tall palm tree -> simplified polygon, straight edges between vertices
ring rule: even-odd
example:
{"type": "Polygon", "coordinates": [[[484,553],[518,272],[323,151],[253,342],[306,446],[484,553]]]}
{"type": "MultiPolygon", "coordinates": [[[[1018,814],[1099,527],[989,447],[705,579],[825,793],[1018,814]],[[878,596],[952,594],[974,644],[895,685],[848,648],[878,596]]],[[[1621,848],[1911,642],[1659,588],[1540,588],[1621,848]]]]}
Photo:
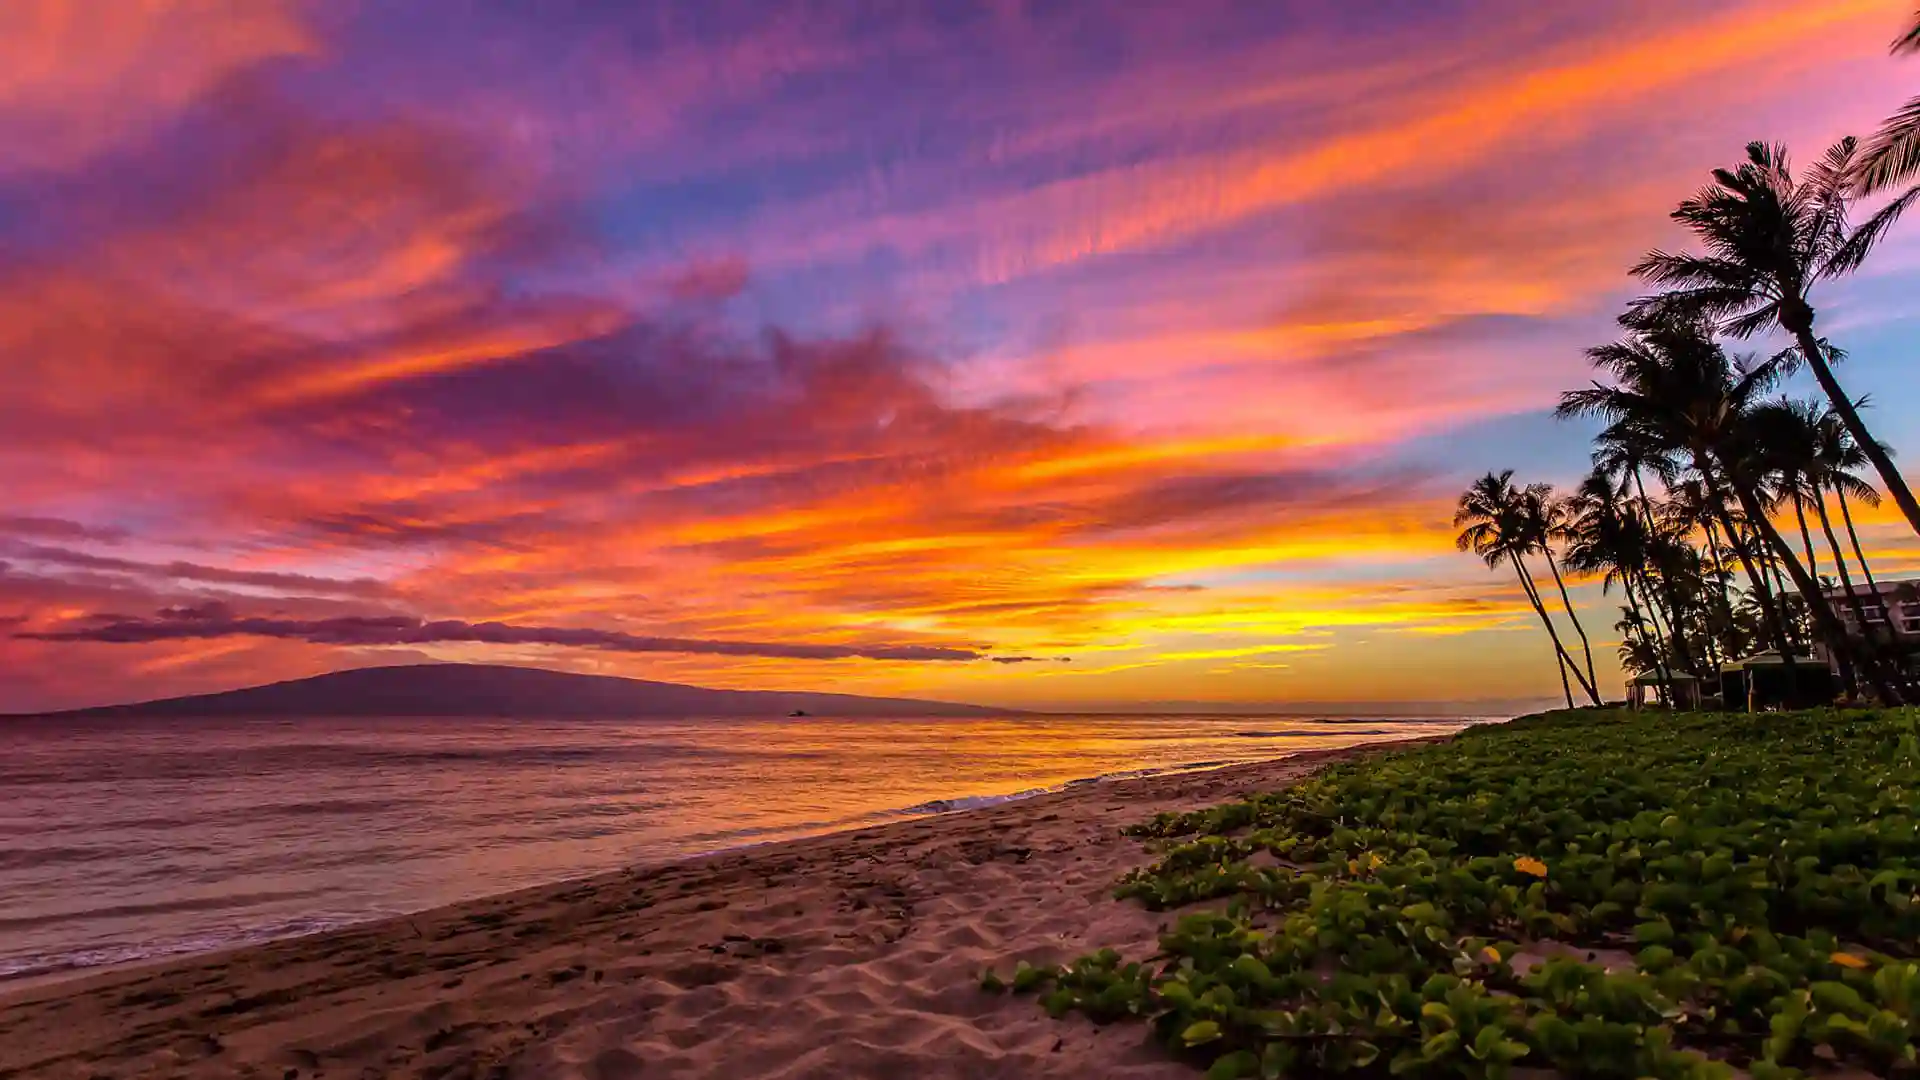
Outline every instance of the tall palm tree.
{"type": "MultiPolygon", "coordinates": [[[[1848,505],[1849,497],[1877,506],[1880,497],[1873,487],[1854,472],[1868,462],[1837,417],[1827,410],[1814,418],[1814,476],[1819,487],[1833,493],[1852,541],[1852,549],[1867,586],[1868,594],[1887,616],[1889,630],[1886,640],[1898,669],[1904,676],[1909,670],[1904,639],[1892,622],[1892,605],[1881,595],[1853,526],[1848,505]]],[[[1866,618],[1866,606],[1856,589],[1823,498],[1816,503],[1820,524],[1831,548],[1841,581],[1856,621],[1865,637],[1874,642],[1875,635],[1866,618]]]]}
{"type": "MultiPolygon", "coordinates": [[[[1868,145],[1858,164],[1856,183],[1861,194],[1870,194],[1897,186],[1920,175],[1920,97],[1915,97],[1885,122],[1868,145]]],[[[1916,14],[1913,27],[1893,43],[1895,55],[1920,52],[1920,14],[1916,14]]]]}
{"type": "MultiPolygon", "coordinates": [[[[1678,309],[1665,309],[1671,317],[1654,322],[1643,312],[1628,321],[1630,335],[1617,343],[1588,350],[1592,361],[1615,374],[1616,384],[1566,392],[1557,411],[1563,416],[1594,415],[1641,428],[1647,438],[1686,454],[1705,483],[1732,491],[1750,524],[1770,548],[1804,600],[1810,621],[1833,655],[1853,657],[1852,643],[1813,581],[1772,523],[1759,495],[1768,467],[1766,442],[1747,422],[1759,395],[1779,378],[1780,359],[1735,369],[1699,319],[1681,317],[1678,309]]],[[[1865,667],[1872,689],[1890,704],[1902,702],[1878,664],[1865,667]]],[[[1791,672],[1795,660],[1781,622],[1774,625],[1774,642],[1791,672]]]]}
{"type": "Polygon", "coordinates": [[[1564,695],[1569,708],[1573,708],[1573,696],[1567,673],[1571,670],[1595,705],[1601,704],[1596,690],[1587,682],[1563,647],[1522,559],[1536,544],[1534,524],[1528,520],[1521,493],[1513,487],[1511,469],[1498,474],[1488,473],[1474,483],[1460,498],[1453,523],[1463,528],[1456,541],[1458,549],[1478,554],[1491,569],[1507,561],[1520,581],[1524,592],[1550,637],[1559,663],[1564,695]]]}
{"type": "Polygon", "coordinates": [[[1632,269],[1637,276],[1672,291],[1636,302],[1635,311],[1655,317],[1666,311],[1696,313],[1712,319],[1720,331],[1742,339],[1774,326],[1788,333],[1853,438],[1864,448],[1884,484],[1916,533],[1920,535],[1920,506],[1887,455],[1882,452],[1832,371],[1830,352],[1814,334],[1813,286],[1855,271],[1891,226],[1920,196],[1920,184],[1905,192],[1856,227],[1849,224],[1850,188],[1857,165],[1857,142],[1850,137],[1835,145],[1821,162],[1797,180],[1790,171],[1786,147],[1755,142],[1747,146],[1747,161],[1733,169],[1715,169],[1714,182],[1680,205],[1671,216],[1691,230],[1705,249],[1705,254],[1675,254],[1654,250],[1632,269]]]}
{"type": "MultiPolygon", "coordinates": [[[[1707,606],[1709,614],[1717,618],[1719,631],[1731,634],[1736,624],[1734,612],[1726,591],[1729,578],[1728,563],[1720,541],[1720,520],[1726,516],[1724,495],[1710,491],[1697,476],[1669,483],[1669,495],[1664,507],[1671,528],[1686,535],[1698,530],[1704,537],[1710,559],[1709,571],[1702,578],[1709,585],[1707,606]]],[[[1728,660],[1741,655],[1739,644],[1722,641],[1719,649],[1728,660]]],[[[1709,633],[1710,640],[1717,635],[1709,633]]]]}
{"type": "MultiPolygon", "coordinates": [[[[1667,553],[1665,547],[1659,543],[1662,533],[1654,518],[1643,475],[1651,471],[1665,484],[1671,484],[1677,471],[1670,451],[1643,438],[1630,426],[1608,428],[1597,438],[1592,460],[1596,470],[1605,475],[1619,477],[1620,499],[1636,507],[1647,530],[1649,556],[1667,553]],[[1630,491],[1638,496],[1637,503],[1631,498],[1630,491]]],[[[1661,613],[1665,615],[1676,660],[1682,668],[1697,675],[1702,673],[1696,665],[1684,626],[1683,601],[1664,572],[1642,582],[1649,595],[1650,615],[1657,629],[1661,613]]]]}
{"type": "MultiPolygon", "coordinates": [[[[1822,413],[1817,405],[1783,399],[1759,405],[1750,414],[1746,422],[1756,447],[1756,464],[1769,471],[1775,505],[1791,505],[1799,530],[1808,574],[1818,582],[1820,573],[1814,541],[1808,523],[1807,506],[1824,504],[1824,492],[1819,480],[1819,424],[1822,413]]],[[[1838,652],[1835,658],[1849,693],[1858,693],[1859,679],[1847,654],[1838,652]]],[[[1858,623],[1864,627],[1864,616],[1857,597],[1849,590],[1847,595],[1858,623]]],[[[1844,564],[1838,569],[1845,578],[1844,564]]]]}
{"type": "MultiPolygon", "coordinates": [[[[1556,411],[1560,417],[1601,416],[1637,438],[1684,455],[1710,491],[1730,491],[1727,480],[1715,463],[1715,454],[1732,439],[1735,423],[1779,377],[1779,364],[1773,360],[1738,374],[1698,320],[1672,311],[1657,319],[1642,313],[1624,321],[1630,331],[1620,341],[1588,350],[1590,362],[1614,375],[1615,385],[1592,384],[1590,388],[1565,392],[1556,411]]],[[[1785,621],[1769,602],[1764,609],[1765,630],[1791,668],[1794,652],[1785,635],[1785,621]]],[[[1744,548],[1736,550],[1759,598],[1770,596],[1761,573],[1744,548]]],[[[1731,537],[1737,532],[1724,501],[1717,500],[1722,529],[1731,537]]]]}
{"type": "Polygon", "coordinates": [[[1837,417],[1830,413],[1822,417],[1818,427],[1818,460],[1822,482],[1834,495],[1850,540],[1851,548],[1871,593],[1878,595],[1878,589],[1850,514],[1849,500],[1858,501],[1871,507],[1880,505],[1880,496],[1871,484],[1857,475],[1857,470],[1867,467],[1869,460],[1837,417]]]}
{"type": "Polygon", "coordinates": [[[1584,654],[1586,675],[1585,685],[1591,690],[1597,689],[1598,682],[1594,667],[1590,642],[1569,595],[1554,554],[1553,545],[1564,531],[1566,524],[1563,508],[1554,495],[1551,486],[1543,483],[1529,484],[1520,493],[1520,505],[1525,521],[1526,534],[1534,543],[1534,549],[1544,555],[1570,622],[1579,636],[1584,654]]]}
{"type": "Polygon", "coordinates": [[[1784,398],[1757,406],[1748,417],[1748,425],[1760,438],[1761,465],[1770,471],[1772,504],[1792,506],[1801,536],[1807,571],[1817,580],[1820,572],[1806,513],[1807,504],[1822,497],[1816,477],[1818,470],[1817,424],[1819,412],[1816,406],[1784,398]]]}
{"type": "Polygon", "coordinates": [[[1781,435],[1777,412],[1770,409],[1758,412],[1747,410],[1734,422],[1728,442],[1717,452],[1736,497],[1740,499],[1750,523],[1773,551],[1778,568],[1791,580],[1804,605],[1809,624],[1844,674],[1865,682],[1883,702],[1904,705],[1906,695],[1896,688],[1897,676],[1868,643],[1858,645],[1835,614],[1818,581],[1801,563],[1772,521],[1762,494],[1779,461],[1792,452],[1789,444],[1799,435],[1781,435]]]}
{"type": "Polygon", "coordinates": [[[1562,537],[1567,544],[1566,563],[1573,571],[1600,577],[1603,595],[1617,582],[1625,591],[1629,620],[1638,631],[1643,649],[1639,654],[1650,661],[1638,671],[1653,670],[1667,693],[1667,701],[1674,701],[1670,669],[1665,659],[1666,650],[1658,625],[1648,618],[1636,592],[1636,579],[1644,591],[1643,573],[1647,564],[1646,536],[1635,515],[1621,513],[1611,479],[1598,471],[1586,478],[1564,502],[1562,537]]]}

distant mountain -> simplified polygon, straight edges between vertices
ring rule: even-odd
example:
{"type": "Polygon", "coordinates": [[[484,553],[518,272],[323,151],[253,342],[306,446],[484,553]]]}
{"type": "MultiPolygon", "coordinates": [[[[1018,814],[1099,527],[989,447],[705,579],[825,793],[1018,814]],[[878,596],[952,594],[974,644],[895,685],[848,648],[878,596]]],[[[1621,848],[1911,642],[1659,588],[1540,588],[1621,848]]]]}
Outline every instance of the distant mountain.
{"type": "Polygon", "coordinates": [[[944,702],[808,692],[719,690],[680,684],[499,665],[428,664],[346,670],[303,679],[222,692],[39,715],[66,717],[366,717],[613,718],[647,716],[787,716],[797,712],[819,717],[870,717],[881,716],[968,717],[1007,714],[1006,710],[944,702]]]}

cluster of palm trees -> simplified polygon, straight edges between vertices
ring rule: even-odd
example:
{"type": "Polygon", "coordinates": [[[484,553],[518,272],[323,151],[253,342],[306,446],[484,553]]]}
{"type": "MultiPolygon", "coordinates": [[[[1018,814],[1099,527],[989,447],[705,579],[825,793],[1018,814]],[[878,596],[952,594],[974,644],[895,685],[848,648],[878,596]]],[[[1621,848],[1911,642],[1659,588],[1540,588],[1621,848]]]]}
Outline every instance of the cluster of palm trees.
{"type": "MultiPolygon", "coordinates": [[[[1481,477],[1459,500],[1459,547],[1514,572],[1554,646],[1566,699],[1602,703],[1590,640],[1568,595],[1565,573],[1599,579],[1603,591],[1622,590],[1621,664],[1664,685],[1671,702],[1677,677],[1710,678],[1724,661],[1775,650],[1788,668],[1816,648],[1832,658],[1849,693],[1893,703],[1920,703],[1920,691],[1898,635],[1872,633],[1866,607],[1883,603],[1855,529],[1851,507],[1881,501],[1872,476],[1920,535],[1920,504],[1833,371],[1846,354],[1816,333],[1815,289],[1858,268],[1920,193],[1920,97],[1913,100],[1865,146],[1846,138],[1797,175],[1784,147],[1755,143],[1735,168],[1714,170],[1712,182],[1671,215],[1694,235],[1697,252],[1648,254],[1631,272],[1656,290],[1628,306],[1617,341],[1587,350],[1601,378],[1562,395],[1557,415],[1600,419],[1591,474],[1563,497],[1544,484],[1516,485],[1511,471],[1481,477]],[[1578,642],[1578,658],[1557,630],[1530,561],[1542,558],[1578,642]],[[1811,370],[1825,401],[1796,401],[1773,394],[1783,377],[1802,367],[1811,370]],[[1777,332],[1789,345],[1770,357],[1731,354],[1727,342],[1777,332]],[[1868,198],[1881,204],[1857,224],[1852,213],[1868,198]]],[[[1895,48],[1920,53],[1920,20],[1895,48]]]]}

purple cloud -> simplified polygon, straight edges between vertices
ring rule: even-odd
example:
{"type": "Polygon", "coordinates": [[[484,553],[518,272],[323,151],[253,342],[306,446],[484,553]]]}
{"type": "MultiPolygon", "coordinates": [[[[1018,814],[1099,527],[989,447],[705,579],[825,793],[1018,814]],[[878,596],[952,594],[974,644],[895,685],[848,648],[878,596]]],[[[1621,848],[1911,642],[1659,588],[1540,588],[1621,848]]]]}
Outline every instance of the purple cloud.
{"type": "Polygon", "coordinates": [[[854,658],[907,661],[967,661],[986,658],[982,651],[971,648],[912,645],[853,645],[734,641],[638,635],[608,630],[514,625],[500,622],[472,623],[460,620],[423,620],[405,616],[348,616],[309,620],[240,616],[221,603],[163,609],[152,619],[109,616],[111,621],[85,628],[15,635],[33,640],[133,644],[174,640],[250,636],[297,640],[326,645],[367,646],[467,643],[568,646],[634,653],[677,653],[829,660],[854,658]]]}
{"type": "Polygon", "coordinates": [[[234,570],[182,561],[152,563],[38,545],[0,543],[0,549],[19,559],[80,569],[219,585],[251,587],[334,596],[374,597],[387,594],[390,590],[385,583],[373,578],[337,579],[297,573],[234,570]]]}
{"type": "Polygon", "coordinates": [[[61,518],[26,516],[0,516],[0,532],[20,536],[62,540],[87,540],[111,543],[125,540],[129,534],[122,528],[100,528],[61,518]]]}

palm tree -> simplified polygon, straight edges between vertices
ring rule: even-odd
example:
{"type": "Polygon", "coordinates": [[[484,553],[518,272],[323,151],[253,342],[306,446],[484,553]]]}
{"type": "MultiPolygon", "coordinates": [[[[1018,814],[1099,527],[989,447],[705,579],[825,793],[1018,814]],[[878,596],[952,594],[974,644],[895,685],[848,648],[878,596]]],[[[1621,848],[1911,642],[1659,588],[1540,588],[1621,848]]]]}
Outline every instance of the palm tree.
{"type": "Polygon", "coordinates": [[[1811,404],[1783,398],[1757,406],[1748,417],[1749,428],[1759,434],[1764,466],[1771,470],[1773,504],[1791,504],[1799,529],[1808,572],[1817,580],[1820,572],[1806,513],[1807,504],[1823,498],[1816,476],[1818,469],[1817,424],[1820,410],[1811,404]]]}
{"type": "MultiPolygon", "coordinates": [[[[1808,504],[1823,505],[1824,495],[1820,480],[1818,427],[1822,413],[1818,405],[1782,399],[1760,405],[1751,412],[1746,422],[1756,445],[1757,460],[1762,467],[1770,470],[1775,505],[1790,503],[1799,529],[1809,577],[1819,580],[1818,559],[1806,512],[1808,504]]],[[[1849,693],[1858,693],[1858,676],[1845,652],[1835,655],[1849,693]]],[[[1858,599],[1849,587],[1848,598],[1860,626],[1866,626],[1858,599]]],[[[1845,566],[1838,567],[1844,581],[1845,566]]]]}
{"type": "Polygon", "coordinates": [[[1658,624],[1648,618],[1636,593],[1636,579],[1645,591],[1644,571],[1647,565],[1646,537],[1635,515],[1621,513],[1610,477],[1597,471],[1585,479],[1564,502],[1562,536],[1567,545],[1566,564],[1576,572],[1600,577],[1603,595],[1617,581],[1626,593],[1628,618],[1639,633],[1648,664],[1637,671],[1653,670],[1666,690],[1669,703],[1674,700],[1671,677],[1658,624]]]}
{"type": "MultiPolygon", "coordinates": [[[[1633,503],[1629,490],[1637,494],[1639,514],[1647,529],[1649,555],[1666,554],[1665,548],[1659,542],[1663,534],[1655,521],[1644,483],[1644,472],[1652,471],[1664,484],[1671,484],[1677,472],[1670,451],[1649,442],[1630,427],[1614,427],[1597,437],[1592,462],[1601,475],[1619,477],[1619,496],[1624,502],[1633,503]]],[[[1682,668],[1696,675],[1701,674],[1694,660],[1684,627],[1683,601],[1666,574],[1662,573],[1650,582],[1643,579],[1642,585],[1647,589],[1653,622],[1657,629],[1662,609],[1665,615],[1676,659],[1682,668]]]]}
{"type": "MultiPolygon", "coordinates": [[[[1720,493],[1710,491],[1698,477],[1692,477],[1669,483],[1669,495],[1663,508],[1668,517],[1669,528],[1684,534],[1699,531],[1705,538],[1711,566],[1703,576],[1703,585],[1709,585],[1708,615],[1717,617],[1719,631],[1731,635],[1736,625],[1732,606],[1727,596],[1728,564],[1720,540],[1720,521],[1727,516],[1724,498],[1720,493]]],[[[1720,651],[1728,660],[1743,655],[1739,642],[1720,641],[1720,651]]],[[[1709,617],[1707,641],[1715,640],[1714,619],[1709,617]]]]}
{"type": "MultiPolygon", "coordinates": [[[[1878,506],[1881,498],[1872,485],[1857,475],[1856,471],[1867,466],[1870,461],[1836,416],[1829,412],[1821,417],[1818,427],[1818,461],[1822,483],[1833,492],[1849,537],[1852,550],[1870,591],[1877,596],[1878,587],[1863,551],[1850,513],[1849,500],[1857,500],[1868,506],[1878,506]]],[[[1836,555],[1836,561],[1845,562],[1836,555]]]]}
{"type": "Polygon", "coordinates": [[[1623,636],[1618,652],[1622,668],[1632,674],[1638,676],[1652,672],[1665,684],[1670,684],[1670,678],[1665,674],[1660,649],[1648,639],[1645,620],[1639,613],[1629,608],[1622,608],[1622,617],[1614,626],[1623,636]]]}
{"type": "MultiPolygon", "coordinates": [[[[1588,350],[1589,360],[1615,377],[1615,386],[1593,383],[1590,388],[1565,392],[1555,413],[1561,417],[1600,416],[1610,420],[1618,438],[1640,439],[1686,457],[1710,491],[1730,490],[1714,459],[1717,451],[1731,441],[1734,424],[1779,377],[1779,365],[1774,360],[1737,374],[1699,321],[1674,312],[1659,320],[1640,314],[1622,320],[1630,330],[1620,341],[1588,350]]],[[[1784,621],[1768,602],[1763,609],[1766,632],[1791,668],[1794,652],[1785,635],[1784,621]]],[[[1736,549],[1758,597],[1770,597],[1759,569],[1745,549],[1736,549]]],[[[1722,529],[1731,537],[1737,532],[1724,501],[1716,499],[1722,529]]]]}
{"type": "Polygon", "coordinates": [[[1820,163],[1798,180],[1791,174],[1785,147],[1754,142],[1747,147],[1747,161],[1734,169],[1715,169],[1714,182],[1680,205],[1671,215],[1699,238],[1706,254],[1671,254],[1656,249],[1633,268],[1633,274],[1672,291],[1635,302],[1640,318],[1659,318],[1663,312],[1695,313],[1712,319],[1720,331],[1741,339],[1776,326],[1794,339],[1800,360],[1808,365],[1853,438],[1865,449],[1878,474],[1916,533],[1920,535],[1920,504],[1866,427],[1852,401],[1834,376],[1829,352],[1812,332],[1816,315],[1809,296],[1814,285],[1855,271],[1903,212],[1920,198],[1920,185],[1906,191],[1857,227],[1849,225],[1850,187],[1856,170],[1857,142],[1850,137],[1835,145],[1820,163]]]}
{"type": "MultiPolygon", "coordinates": [[[[1920,96],[1910,100],[1882,125],[1869,144],[1857,166],[1856,183],[1861,194],[1870,194],[1899,185],[1920,175],[1920,96]]],[[[1893,43],[1895,55],[1920,52],[1920,15],[1916,15],[1913,27],[1893,43]]]]}
{"type": "MultiPolygon", "coordinates": [[[[1768,516],[1760,495],[1770,464],[1764,435],[1748,423],[1758,396],[1779,378],[1780,358],[1739,369],[1731,365],[1700,319],[1681,316],[1683,309],[1665,308],[1668,317],[1652,321],[1645,309],[1625,321],[1631,333],[1618,343],[1589,350],[1590,359],[1616,376],[1617,384],[1564,393],[1557,413],[1563,416],[1597,415],[1640,430],[1641,436],[1685,454],[1706,485],[1729,489],[1744,511],[1749,526],[1763,539],[1804,600],[1811,623],[1834,655],[1852,658],[1853,650],[1845,630],[1768,516]]],[[[1873,690],[1891,704],[1901,701],[1878,664],[1865,666],[1873,690]]],[[[1795,663],[1782,618],[1770,630],[1790,672],[1795,663]]]]}
{"type": "Polygon", "coordinates": [[[1832,657],[1850,679],[1860,675],[1883,702],[1903,705],[1905,696],[1896,690],[1892,674],[1869,644],[1858,648],[1834,612],[1817,580],[1800,562],[1772,522],[1762,494],[1771,474],[1795,452],[1791,444],[1802,436],[1792,433],[1781,434],[1780,412],[1770,408],[1762,411],[1748,410],[1735,420],[1728,441],[1718,452],[1731,487],[1742,504],[1750,524],[1772,549],[1777,565],[1793,583],[1805,607],[1810,627],[1825,643],[1832,657]]]}
{"type": "Polygon", "coordinates": [[[1491,569],[1505,559],[1513,568],[1533,609],[1540,618],[1552,642],[1559,662],[1561,679],[1568,707],[1573,708],[1573,697],[1567,674],[1570,668],[1596,706],[1601,702],[1592,684],[1588,684],[1566,652],[1525,567],[1523,557],[1536,543],[1535,523],[1528,519],[1521,492],[1513,487],[1511,469],[1499,474],[1489,473],[1475,482],[1460,498],[1453,524],[1464,527],[1456,542],[1458,549],[1478,554],[1491,569]]]}
{"type": "MultiPolygon", "coordinates": [[[[1853,471],[1866,465],[1866,458],[1834,414],[1825,410],[1814,417],[1814,478],[1819,488],[1833,493],[1850,536],[1853,551],[1874,601],[1890,614],[1888,640],[1902,674],[1907,670],[1903,640],[1896,627],[1891,626],[1890,606],[1880,594],[1852,523],[1847,504],[1850,496],[1871,505],[1878,505],[1878,491],[1853,471]]],[[[1822,529],[1834,554],[1834,559],[1854,617],[1864,636],[1873,641],[1873,632],[1866,618],[1865,607],[1856,590],[1823,498],[1815,503],[1822,529]]]]}
{"type": "Polygon", "coordinates": [[[1564,533],[1566,521],[1562,505],[1554,497],[1552,487],[1546,484],[1531,484],[1520,491],[1520,505],[1525,521],[1525,533],[1534,543],[1534,548],[1544,555],[1569,619],[1580,639],[1585,660],[1586,676],[1585,685],[1591,693],[1598,686],[1589,639],[1573,605],[1556,561],[1552,545],[1564,533]]]}

